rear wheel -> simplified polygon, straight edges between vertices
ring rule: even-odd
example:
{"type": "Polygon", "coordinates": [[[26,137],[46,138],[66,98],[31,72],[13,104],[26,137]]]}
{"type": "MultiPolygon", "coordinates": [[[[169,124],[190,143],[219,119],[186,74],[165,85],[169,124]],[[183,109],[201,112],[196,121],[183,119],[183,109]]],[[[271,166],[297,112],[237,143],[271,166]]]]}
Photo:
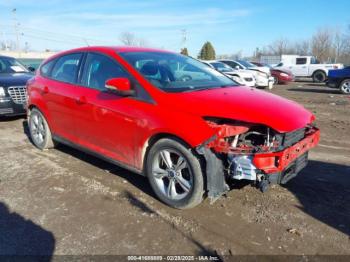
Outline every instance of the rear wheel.
{"type": "Polygon", "coordinates": [[[29,126],[30,136],[32,141],[36,147],[42,150],[48,149],[54,147],[54,141],[53,143],[51,132],[47,122],[45,118],[41,112],[38,109],[34,108],[30,111],[29,120],[28,122],[29,126]]]}
{"type": "Polygon", "coordinates": [[[313,77],[313,81],[317,83],[321,83],[325,82],[327,77],[325,72],[323,71],[316,71],[315,73],[314,71],[313,77]]]}
{"type": "Polygon", "coordinates": [[[184,209],[191,208],[201,203],[203,198],[204,190],[204,185],[203,176],[199,159],[192,153],[190,149],[183,144],[173,139],[161,139],[153,145],[149,152],[146,164],[147,176],[152,187],[155,193],[161,201],[175,208],[184,209]]]}
{"type": "Polygon", "coordinates": [[[346,79],[342,81],[339,88],[342,93],[345,94],[350,94],[350,79],[346,79]]]}

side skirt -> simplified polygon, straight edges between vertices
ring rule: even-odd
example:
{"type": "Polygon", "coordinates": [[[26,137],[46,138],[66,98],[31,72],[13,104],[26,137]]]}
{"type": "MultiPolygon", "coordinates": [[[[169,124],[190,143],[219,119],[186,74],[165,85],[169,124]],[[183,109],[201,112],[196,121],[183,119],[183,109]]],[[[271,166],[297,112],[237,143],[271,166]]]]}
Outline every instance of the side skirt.
{"type": "Polygon", "coordinates": [[[107,157],[87,148],[76,144],[66,139],[56,135],[53,135],[53,140],[63,144],[81,151],[88,154],[105,161],[123,168],[140,175],[144,176],[143,171],[136,168],[116,160],[109,157],[107,157]]]}

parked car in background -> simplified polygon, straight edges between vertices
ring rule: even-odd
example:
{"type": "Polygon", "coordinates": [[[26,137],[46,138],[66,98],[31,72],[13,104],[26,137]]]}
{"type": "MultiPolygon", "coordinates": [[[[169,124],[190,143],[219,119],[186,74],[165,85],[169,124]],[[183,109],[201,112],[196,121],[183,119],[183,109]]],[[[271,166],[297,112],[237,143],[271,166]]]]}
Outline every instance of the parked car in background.
{"type": "Polygon", "coordinates": [[[5,56],[0,56],[0,116],[20,115],[26,113],[26,100],[27,96],[26,87],[26,82],[34,76],[28,69],[14,58],[5,56]]]}
{"type": "Polygon", "coordinates": [[[234,69],[224,63],[216,61],[212,60],[214,61],[202,61],[202,62],[233,79],[233,80],[242,85],[248,86],[251,87],[255,87],[256,85],[256,81],[254,76],[250,71],[246,70],[234,69]]]}
{"type": "Polygon", "coordinates": [[[164,203],[176,208],[191,208],[202,202],[204,195],[214,200],[230,189],[229,185],[234,181],[245,179],[259,186],[263,192],[272,183],[285,183],[296,175],[307,163],[308,151],[319,142],[319,131],[313,124],[315,118],[313,114],[297,103],[263,91],[239,85],[231,79],[197,60],[189,57],[163,50],[129,47],[86,47],[60,53],[45,61],[37,71],[36,76],[28,81],[28,124],[32,141],[41,150],[53,147],[56,141],[72,146],[148,177],[149,182],[155,193],[164,203]],[[204,77],[193,80],[187,77],[186,64],[196,68],[204,77]],[[181,75],[175,72],[181,67],[181,75]]]}
{"type": "Polygon", "coordinates": [[[314,82],[323,82],[327,81],[328,71],[332,69],[339,69],[343,68],[343,64],[321,64],[315,57],[311,56],[284,55],[281,55],[281,62],[273,68],[279,69],[284,71],[288,70],[296,77],[308,77],[312,78],[314,82]]]}
{"type": "Polygon", "coordinates": [[[273,88],[273,84],[274,80],[271,76],[270,69],[266,67],[259,67],[255,66],[255,65],[243,60],[236,60],[221,59],[219,61],[224,63],[235,69],[241,69],[248,70],[253,73],[254,76],[256,80],[256,86],[271,89],[273,88]]]}
{"type": "Polygon", "coordinates": [[[31,68],[32,72],[33,71],[37,70],[40,65],[44,59],[32,58],[18,58],[17,60],[28,68],[31,68]]]}
{"type": "Polygon", "coordinates": [[[332,88],[338,88],[342,94],[350,94],[350,67],[344,67],[346,68],[342,69],[329,70],[328,74],[328,78],[327,85],[328,86],[332,88]]]}
{"type": "Polygon", "coordinates": [[[285,84],[289,82],[294,81],[294,77],[292,73],[290,71],[277,69],[274,68],[270,65],[257,62],[250,62],[253,64],[259,67],[266,67],[270,68],[271,75],[274,79],[274,83],[275,85],[280,84],[285,84]]]}

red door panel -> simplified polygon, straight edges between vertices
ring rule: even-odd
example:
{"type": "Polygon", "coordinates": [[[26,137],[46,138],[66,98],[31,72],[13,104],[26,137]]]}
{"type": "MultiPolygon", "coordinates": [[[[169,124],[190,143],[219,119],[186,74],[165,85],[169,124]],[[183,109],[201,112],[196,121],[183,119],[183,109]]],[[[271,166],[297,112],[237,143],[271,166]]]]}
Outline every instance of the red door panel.
{"type": "Polygon", "coordinates": [[[136,110],[130,110],[136,102],[130,98],[117,96],[117,95],[85,87],[76,87],[83,96],[79,98],[84,101],[79,103],[76,112],[76,120],[78,143],[83,146],[104,155],[124,163],[134,166],[134,156],[135,138],[138,129],[137,124],[138,115],[136,110]]]}

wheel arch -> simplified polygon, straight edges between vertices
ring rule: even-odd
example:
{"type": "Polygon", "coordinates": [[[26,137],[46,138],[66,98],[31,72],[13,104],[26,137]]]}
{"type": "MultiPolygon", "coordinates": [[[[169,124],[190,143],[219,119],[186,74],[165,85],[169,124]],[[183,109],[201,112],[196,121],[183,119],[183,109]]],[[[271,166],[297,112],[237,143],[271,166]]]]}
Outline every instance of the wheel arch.
{"type": "Polygon", "coordinates": [[[325,75],[327,79],[328,74],[327,73],[324,69],[316,69],[312,74],[312,76],[313,78],[315,74],[319,72],[321,72],[325,74],[325,75]]]}
{"type": "Polygon", "coordinates": [[[164,132],[160,132],[154,134],[146,140],[144,144],[143,145],[141,152],[141,161],[142,161],[140,166],[142,167],[142,174],[145,175],[145,169],[146,171],[145,164],[146,164],[149,151],[155,143],[161,139],[167,138],[172,139],[182,144],[187,147],[192,149],[192,148],[188,142],[184,139],[176,135],[170,133],[164,132]]]}

